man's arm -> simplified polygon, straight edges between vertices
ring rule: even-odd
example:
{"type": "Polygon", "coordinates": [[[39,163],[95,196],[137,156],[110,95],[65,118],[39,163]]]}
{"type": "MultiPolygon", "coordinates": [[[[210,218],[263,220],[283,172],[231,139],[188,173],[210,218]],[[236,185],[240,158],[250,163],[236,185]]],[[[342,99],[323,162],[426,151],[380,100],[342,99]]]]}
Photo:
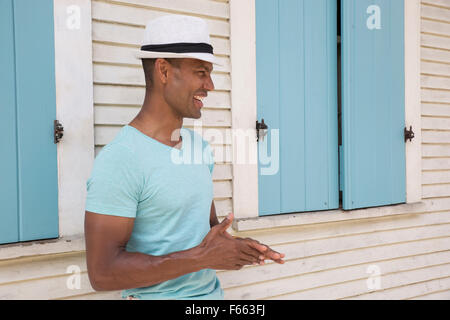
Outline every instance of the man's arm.
{"type": "Polygon", "coordinates": [[[180,276],[184,274],[201,270],[202,266],[199,258],[200,254],[198,248],[178,252],[163,256],[152,256],[141,253],[134,253],[125,251],[125,247],[131,235],[135,219],[122,217],[98,214],[86,211],[85,220],[85,233],[88,274],[93,288],[98,291],[105,290],[119,290],[153,285],[180,276]]]}
{"type": "Polygon", "coordinates": [[[236,239],[226,232],[233,219],[232,213],[220,223],[214,226],[199,245],[190,249],[161,256],[154,256],[136,252],[127,252],[125,248],[133,229],[135,219],[115,216],[98,214],[86,211],[85,224],[86,258],[89,278],[92,286],[96,291],[109,290],[119,290],[149,286],[173,279],[185,274],[198,271],[205,268],[224,270],[240,270],[244,265],[259,264],[261,253],[271,249],[250,239],[236,239]]]}

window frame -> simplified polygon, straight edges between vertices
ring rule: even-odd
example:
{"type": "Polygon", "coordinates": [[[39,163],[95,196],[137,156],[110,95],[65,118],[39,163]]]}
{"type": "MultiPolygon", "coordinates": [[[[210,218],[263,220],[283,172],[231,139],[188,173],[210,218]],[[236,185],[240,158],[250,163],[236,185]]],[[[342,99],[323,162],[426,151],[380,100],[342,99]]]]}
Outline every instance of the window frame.
{"type": "Polygon", "coordinates": [[[57,146],[58,164],[58,191],[60,238],[67,237],[76,237],[84,232],[84,221],[86,190],[86,182],[90,175],[95,157],[94,128],[93,60],[92,23],[91,0],[78,0],[75,5],[73,0],[54,0],[55,14],[55,55],[57,99],[56,104],[58,119],[64,127],[64,136],[57,146]],[[78,7],[80,22],[69,28],[70,23],[77,19],[78,7]],[[77,68],[70,67],[76,60],[77,68]]]}
{"type": "MultiPolygon", "coordinates": [[[[352,210],[352,218],[362,218],[372,213],[376,216],[399,214],[396,212],[413,212],[422,206],[421,169],[422,154],[421,145],[420,70],[420,0],[404,0],[405,6],[405,33],[405,121],[406,127],[412,126],[415,136],[413,140],[405,144],[406,152],[406,204],[380,207],[366,209],[352,210]]],[[[232,85],[232,132],[254,130],[256,138],[255,122],[257,117],[256,78],[256,27],[255,0],[230,0],[231,45],[232,85]]],[[[233,227],[236,231],[308,223],[332,221],[342,221],[345,211],[341,209],[325,211],[298,213],[259,217],[258,210],[258,164],[239,164],[236,152],[237,139],[233,134],[233,210],[235,217],[233,227]]],[[[249,141],[250,158],[257,159],[257,141],[249,141]]]]}

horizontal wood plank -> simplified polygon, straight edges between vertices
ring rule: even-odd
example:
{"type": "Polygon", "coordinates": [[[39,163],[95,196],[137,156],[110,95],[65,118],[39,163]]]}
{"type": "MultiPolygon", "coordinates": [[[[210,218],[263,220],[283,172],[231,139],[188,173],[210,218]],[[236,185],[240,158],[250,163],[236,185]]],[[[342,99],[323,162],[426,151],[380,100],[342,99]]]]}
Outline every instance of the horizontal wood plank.
{"type": "Polygon", "coordinates": [[[421,66],[421,72],[422,74],[433,75],[446,76],[450,77],[450,65],[445,63],[422,61],[421,66]]]}
{"type": "Polygon", "coordinates": [[[422,159],[422,169],[425,170],[450,170],[450,157],[446,158],[428,158],[422,159]]]}
{"type": "MultiPolygon", "coordinates": [[[[450,23],[448,23],[449,20],[450,22],[450,17],[445,17],[443,14],[441,18],[448,19],[446,20],[442,20],[438,21],[434,20],[428,20],[422,19],[421,24],[421,28],[422,32],[431,33],[437,35],[439,35],[445,37],[450,37],[450,23]]],[[[446,10],[436,10],[439,12],[443,12],[446,10]]]]}
{"type": "Polygon", "coordinates": [[[450,9],[450,5],[448,1],[449,0],[421,0],[421,8],[422,8],[427,5],[436,6],[440,7],[444,9],[450,9]]]}
{"type": "Polygon", "coordinates": [[[448,171],[428,171],[422,172],[422,183],[423,185],[428,184],[426,185],[435,184],[440,184],[445,183],[450,184],[450,170],[446,170],[448,171]]]}
{"type": "Polygon", "coordinates": [[[422,186],[422,198],[426,198],[445,197],[450,197],[450,183],[446,183],[444,184],[430,185],[426,185],[422,186]]]}
{"type": "Polygon", "coordinates": [[[427,76],[426,76],[422,76],[421,79],[421,86],[423,87],[441,89],[446,89],[450,90],[450,77],[427,76]]]}
{"type": "Polygon", "coordinates": [[[450,145],[440,144],[432,145],[434,144],[423,144],[422,147],[422,151],[423,151],[422,155],[425,157],[450,157],[450,145]]]}
{"type": "Polygon", "coordinates": [[[227,215],[231,212],[233,211],[232,202],[233,201],[229,198],[227,199],[214,199],[214,202],[216,210],[216,215],[219,217],[223,217],[227,215]]]}
{"type": "Polygon", "coordinates": [[[423,102],[431,102],[446,103],[450,103],[450,90],[438,90],[424,89],[424,87],[421,91],[421,98],[423,102]]]}
{"type": "Polygon", "coordinates": [[[391,279],[398,281],[389,282],[389,286],[387,289],[359,295],[350,299],[355,300],[364,300],[368,299],[375,300],[394,300],[392,299],[401,300],[399,299],[405,300],[415,296],[425,294],[427,293],[450,288],[450,279],[445,272],[449,265],[444,265],[442,266],[437,266],[420,270],[414,270],[407,273],[395,274],[388,278],[388,282],[391,279]],[[411,282],[406,284],[407,279],[411,279],[411,282]],[[401,278],[399,280],[396,276],[401,278]]]}
{"type": "Polygon", "coordinates": [[[123,300],[121,290],[117,291],[98,292],[94,292],[89,294],[70,296],[59,299],[62,300],[123,300]]]}
{"type": "MultiPolygon", "coordinates": [[[[450,104],[440,104],[426,103],[422,103],[422,115],[425,116],[433,116],[437,117],[441,116],[446,117],[450,117],[450,104]]],[[[428,128],[431,129],[435,129],[433,128],[428,128]]]]}
{"type": "Polygon", "coordinates": [[[448,50],[439,49],[431,48],[421,47],[421,59],[423,60],[436,61],[446,63],[450,63],[450,51],[448,50]]]}
{"type": "MultiPolygon", "coordinates": [[[[422,2],[421,9],[421,16],[422,18],[435,20],[445,21],[449,22],[450,20],[450,5],[448,1],[447,0],[437,1],[433,3],[431,3],[431,1],[426,0],[422,2]],[[448,7],[448,10],[443,9],[441,6],[445,6],[448,7]],[[432,5],[427,5],[427,4],[431,4],[432,5]]],[[[446,30],[449,31],[449,29],[446,30]]]]}
{"type": "Polygon", "coordinates": [[[421,36],[421,46],[431,47],[436,48],[448,50],[450,49],[450,37],[448,37],[441,35],[422,33],[421,36]]]}
{"type": "Polygon", "coordinates": [[[69,270],[68,267],[73,266],[79,267],[81,271],[86,271],[85,255],[82,251],[77,253],[63,254],[51,256],[31,257],[12,260],[0,261],[0,291],[1,289],[1,284],[11,283],[49,277],[56,276],[65,276],[69,270]]]}
{"type": "Polygon", "coordinates": [[[10,300],[19,299],[28,300],[32,299],[41,300],[46,300],[55,299],[70,295],[76,292],[76,294],[82,294],[93,293],[94,291],[90,284],[88,276],[86,272],[82,272],[80,275],[80,288],[70,289],[67,284],[70,274],[48,278],[42,278],[30,281],[29,281],[0,285],[0,300],[10,300]]]}
{"type": "Polygon", "coordinates": [[[416,296],[408,298],[408,300],[450,300],[450,280],[448,283],[448,288],[445,288],[439,280],[435,280],[434,282],[436,282],[437,281],[439,286],[435,289],[436,288],[430,288],[429,282],[424,284],[427,284],[427,291],[420,293],[416,296]],[[441,289],[444,287],[444,290],[441,289]]]}
{"type": "MultiPolygon", "coordinates": [[[[433,130],[450,130],[450,117],[441,117],[443,118],[437,117],[422,117],[422,129],[433,130]]],[[[427,132],[425,131],[422,133],[424,134],[427,132]]],[[[422,142],[426,142],[428,141],[424,141],[422,142]]]]}
{"type": "Polygon", "coordinates": [[[449,127],[449,131],[443,131],[427,130],[422,132],[422,142],[425,143],[449,143],[450,145],[450,129],[449,127]]]}

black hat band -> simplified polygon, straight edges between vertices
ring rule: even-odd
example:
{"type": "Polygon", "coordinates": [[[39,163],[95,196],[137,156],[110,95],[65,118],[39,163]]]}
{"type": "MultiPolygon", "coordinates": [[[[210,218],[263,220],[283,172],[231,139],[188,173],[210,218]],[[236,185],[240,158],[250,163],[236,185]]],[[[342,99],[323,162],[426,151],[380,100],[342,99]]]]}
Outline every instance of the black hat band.
{"type": "Polygon", "coordinates": [[[174,43],[172,44],[146,45],[141,47],[141,51],[161,52],[182,53],[208,53],[213,54],[213,48],[210,44],[204,43],[174,43]]]}

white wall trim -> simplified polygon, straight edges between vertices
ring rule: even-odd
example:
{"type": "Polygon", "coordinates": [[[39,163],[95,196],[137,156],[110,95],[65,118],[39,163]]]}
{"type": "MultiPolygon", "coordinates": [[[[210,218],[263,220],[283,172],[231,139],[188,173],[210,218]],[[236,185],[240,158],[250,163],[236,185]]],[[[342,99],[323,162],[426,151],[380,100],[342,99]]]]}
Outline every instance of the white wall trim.
{"type": "MultiPolygon", "coordinates": [[[[234,133],[239,129],[245,130],[254,129],[257,115],[256,70],[256,27],[255,0],[230,0],[231,49],[232,81],[232,128],[234,133]]],[[[421,161],[422,157],[421,150],[421,118],[420,95],[420,0],[405,0],[405,123],[408,128],[411,124],[416,138],[406,144],[406,194],[408,204],[421,202],[421,161]]],[[[236,163],[236,140],[233,135],[233,207],[236,220],[252,218],[267,219],[268,217],[258,218],[258,165],[244,165],[236,163]]],[[[256,140],[250,147],[252,153],[257,154],[256,140]]],[[[237,220],[234,226],[238,225],[237,220]]]]}
{"type": "Polygon", "coordinates": [[[412,126],[415,137],[411,142],[407,140],[406,147],[406,199],[407,203],[419,202],[422,198],[422,145],[421,122],[420,65],[420,32],[421,27],[420,6],[421,8],[420,0],[405,0],[405,98],[405,124],[408,129],[412,126]]]}
{"type": "Polygon", "coordinates": [[[253,164],[249,161],[245,164],[238,162],[238,152],[246,153],[249,159],[257,159],[257,146],[255,125],[257,114],[256,71],[256,36],[255,13],[255,0],[230,0],[230,12],[231,70],[231,89],[233,145],[233,212],[236,219],[258,217],[258,168],[257,163],[253,164]],[[246,147],[238,148],[239,144],[235,134],[242,130],[246,131],[254,129],[246,147]]]}
{"type": "Polygon", "coordinates": [[[407,204],[402,204],[387,206],[358,209],[347,211],[341,209],[312,212],[307,212],[260,217],[256,218],[234,220],[232,226],[234,231],[239,232],[288,227],[326,223],[331,223],[345,221],[353,221],[365,219],[371,219],[404,215],[411,215],[424,214],[432,208],[434,202],[429,201],[425,202],[418,202],[407,204]]]}
{"type": "Polygon", "coordinates": [[[59,220],[59,237],[73,236],[84,232],[84,220],[86,189],[86,182],[89,177],[94,158],[93,89],[91,0],[54,0],[55,36],[56,100],[57,118],[64,127],[64,136],[57,146],[58,168],[58,198],[59,220]]]}
{"type": "Polygon", "coordinates": [[[24,243],[23,242],[1,245],[0,256],[0,261],[5,260],[15,259],[33,256],[39,256],[55,254],[79,252],[85,251],[85,239],[83,234],[78,234],[78,235],[66,237],[61,237],[57,239],[43,240],[32,241],[24,243]]]}

